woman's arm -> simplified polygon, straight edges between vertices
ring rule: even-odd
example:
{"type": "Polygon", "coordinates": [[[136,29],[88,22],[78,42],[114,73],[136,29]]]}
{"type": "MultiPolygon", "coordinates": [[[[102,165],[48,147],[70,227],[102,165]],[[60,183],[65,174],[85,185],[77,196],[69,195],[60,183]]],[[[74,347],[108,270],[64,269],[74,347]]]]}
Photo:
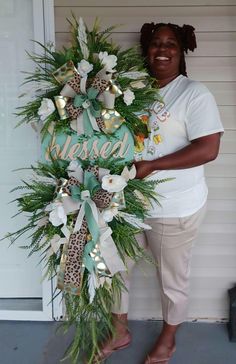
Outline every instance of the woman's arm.
{"type": "Polygon", "coordinates": [[[179,169],[191,168],[197,166],[201,165],[213,160],[217,157],[219,151],[220,141],[220,133],[217,133],[202,137],[201,137],[191,141],[191,144],[178,151],[152,161],[146,161],[134,162],[137,170],[136,178],[141,179],[149,175],[153,172],[158,170],[179,169]]]}

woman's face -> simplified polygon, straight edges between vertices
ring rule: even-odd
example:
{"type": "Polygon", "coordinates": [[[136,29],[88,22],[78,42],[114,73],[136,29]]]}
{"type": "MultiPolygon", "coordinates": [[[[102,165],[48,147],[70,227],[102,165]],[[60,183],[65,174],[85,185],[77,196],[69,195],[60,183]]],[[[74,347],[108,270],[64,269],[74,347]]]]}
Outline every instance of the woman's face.
{"type": "Polygon", "coordinates": [[[155,32],[149,46],[147,54],[147,60],[151,73],[155,77],[159,80],[166,79],[173,79],[180,74],[179,67],[180,67],[181,51],[180,46],[176,37],[173,31],[167,26],[163,26],[155,32]]]}

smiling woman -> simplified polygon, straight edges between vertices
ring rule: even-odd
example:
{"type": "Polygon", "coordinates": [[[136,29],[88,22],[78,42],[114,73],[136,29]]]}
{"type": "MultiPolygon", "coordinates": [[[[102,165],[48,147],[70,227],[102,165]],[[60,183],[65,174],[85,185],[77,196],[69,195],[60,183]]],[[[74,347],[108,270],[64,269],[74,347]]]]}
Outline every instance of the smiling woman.
{"type": "Polygon", "coordinates": [[[158,78],[159,85],[162,87],[173,79],[177,77],[179,73],[179,67],[181,55],[181,49],[177,40],[173,35],[172,29],[163,26],[159,31],[155,33],[149,47],[147,52],[148,60],[149,67],[151,72],[154,77],[158,78]],[[159,73],[162,75],[158,77],[159,73]],[[165,80],[165,82],[162,81],[165,80]]]}
{"type": "Polygon", "coordinates": [[[185,25],[183,27],[173,24],[157,23],[159,24],[150,23],[152,24],[144,24],[141,33],[141,39],[143,54],[147,58],[150,71],[153,76],[157,79],[160,86],[162,87],[180,74],[187,76],[185,57],[184,52],[193,51],[197,47],[195,35],[193,26],[185,25]],[[163,79],[165,79],[165,84],[163,84],[163,79]],[[150,39],[148,38],[152,35],[150,39]]]}
{"type": "MultiPolygon", "coordinates": [[[[152,364],[157,363],[168,364],[169,360],[176,349],[175,335],[180,325],[186,318],[187,312],[190,263],[193,244],[196,238],[199,227],[205,215],[208,189],[205,181],[203,165],[217,157],[219,149],[220,135],[223,129],[214,98],[207,88],[199,82],[191,80],[187,77],[185,58],[185,53],[189,50],[193,51],[196,47],[194,28],[189,25],[180,26],[173,24],[144,24],[141,30],[141,46],[150,74],[155,78],[160,90],[161,100],[155,101],[150,107],[150,117],[148,121],[149,136],[143,142],[144,148],[136,152],[136,160],[137,178],[155,181],[159,178],[168,178],[169,182],[162,186],[157,186],[161,205],[155,204],[149,209],[149,218],[145,221],[153,228],[139,235],[139,242],[142,247],[148,245],[157,264],[157,273],[160,285],[163,319],[163,328],[151,353],[146,358],[143,364],[152,364]]],[[[120,303],[115,302],[113,309],[113,318],[116,329],[116,334],[101,346],[99,361],[105,360],[113,351],[126,347],[130,343],[131,339],[127,326],[128,298],[130,274],[124,274],[124,280],[127,291],[123,292],[120,303]]],[[[132,269],[134,264],[129,264],[129,273],[132,269]]]]}

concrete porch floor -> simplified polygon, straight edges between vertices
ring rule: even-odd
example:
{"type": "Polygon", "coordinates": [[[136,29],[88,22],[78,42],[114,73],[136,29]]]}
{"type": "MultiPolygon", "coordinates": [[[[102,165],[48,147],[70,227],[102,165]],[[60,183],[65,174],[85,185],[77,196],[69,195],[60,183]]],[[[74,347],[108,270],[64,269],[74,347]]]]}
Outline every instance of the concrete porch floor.
{"type": "MultiPolygon", "coordinates": [[[[55,334],[55,330],[58,325],[58,322],[30,322],[0,321],[0,364],[59,364],[65,350],[70,341],[72,335],[62,336],[64,335],[55,334]]],[[[225,324],[217,323],[184,323],[179,331],[177,338],[177,350],[169,364],[236,364],[236,343],[229,342],[227,328],[225,324]]],[[[161,329],[161,322],[157,321],[130,321],[129,325],[133,338],[132,343],[129,348],[123,350],[116,353],[105,362],[108,364],[142,364],[145,356],[151,348],[157,336],[161,329]]],[[[63,361],[63,364],[69,364],[69,361],[63,361]]]]}

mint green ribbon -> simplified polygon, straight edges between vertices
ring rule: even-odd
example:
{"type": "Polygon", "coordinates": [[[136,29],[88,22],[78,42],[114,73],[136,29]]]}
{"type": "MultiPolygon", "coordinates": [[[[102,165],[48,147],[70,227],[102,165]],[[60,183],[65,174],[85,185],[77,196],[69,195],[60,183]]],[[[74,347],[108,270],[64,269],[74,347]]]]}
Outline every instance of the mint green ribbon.
{"type": "Polygon", "coordinates": [[[74,99],[73,103],[75,107],[83,107],[83,121],[84,133],[87,137],[93,135],[94,130],[100,131],[99,130],[95,118],[99,117],[100,115],[100,104],[98,100],[95,100],[99,93],[99,90],[96,89],[92,87],[88,89],[87,94],[77,94],[74,99]]]}
{"type": "MultiPolygon", "coordinates": [[[[92,172],[86,171],[84,173],[84,179],[83,183],[84,187],[85,190],[89,190],[91,196],[100,188],[100,184],[96,177],[92,172]]],[[[79,185],[74,185],[69,187],[70,189],[72,199],[75,200],[80,201],[81,199],[81,189],[79,185]]]]}
{"type": "MultiPolygon", "coordinates": [[[[96,206],[94,202],[90,199],[89,200],[84,200],[85,202],[85,215],[88,226],[89,231],[94,241],[97,242],[98,239],[100,234],[98,224],[94,217],[94,214],[91,206],[91,202],[96,206]]],[[[96,208],[97,210],[97,207],[96,208]]]]}
{"type": "Polygon", "coordinates": [[[81,191],[80,186],[76,185],[74,186],[70,186],[71,196],[73,200],[80,200],[81,195],[81,191]]]}
{"type": "Polygon", "coordinates": [[[94,269],[95,265],[94,261],[90,255],[90,252],[94,249],[95,245],[94,241],[92,240],[91,240],[85,245],[84,250],[83,259],[83,263],[91,274],[94,269]]]}
{"type": "Polygon", "coordinates": [[[100,188],[100,183],[97,179],[95,175],[92,172],[86,171],[84,173],[84,179],[83,183],[85,188],[86,189],[90,191],[91,196],[93,196],[96,191],[100,188]]]}
{"type": "Polygon", "coordinates": [[[100,184],[95,175],[91,172],[85,171],[84,176],[84,183],[85,190],[81,191],[79,186],[70,186],[71,195],[73,199],[81,201],[81,206],[80,211],[78,215],[76,225],[80,228],[82,222],[83,216],[85,216],[88,226],[89,231],[95,243],[98,239],[100,234],[99,231],[99,227],[95,217],[97,210],[96,204],[92,201],[91,196],[100,188],[100,184]]]}

